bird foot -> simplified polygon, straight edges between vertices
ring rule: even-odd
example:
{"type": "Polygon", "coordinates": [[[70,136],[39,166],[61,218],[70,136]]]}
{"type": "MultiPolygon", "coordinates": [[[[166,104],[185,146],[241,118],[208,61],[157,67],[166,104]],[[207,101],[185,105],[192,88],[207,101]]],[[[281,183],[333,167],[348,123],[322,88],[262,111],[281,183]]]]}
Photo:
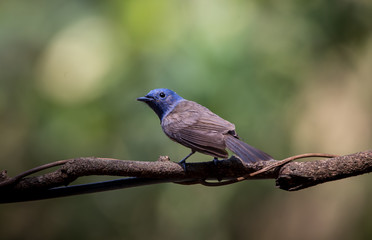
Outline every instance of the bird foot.
{"type": "Polygon", "coordinates": [[[186,173],[186,159],[185,158],[180,161],[179,162],[179,163],[183,168],[186,173]]]}
{"type": "Polygon", "coordinates": [[[186,159],[188,158],[196,152],[193,150],[192,150],[190,154],[189,154],[180,161],[179,164],[182,165],[183,168],[186,173],[186,159]]]}

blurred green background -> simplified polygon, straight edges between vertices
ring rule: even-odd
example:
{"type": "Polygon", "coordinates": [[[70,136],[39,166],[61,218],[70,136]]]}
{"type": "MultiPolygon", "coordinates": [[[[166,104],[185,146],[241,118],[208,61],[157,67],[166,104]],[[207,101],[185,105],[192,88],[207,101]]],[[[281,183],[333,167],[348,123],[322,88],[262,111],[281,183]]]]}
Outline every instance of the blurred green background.
{"type": "MultiPolygon", "coordinates": [[[[134,100],[152,89],[162,87],[173,89],[183,97],[200,103],[236,125],[239,135],[247,142],[279,159],[304,152],[321,152],[345,154],[371,149],[372,137],[372,3],[366,0],[348,1],[270,1],[163,0],[91,1],[0,1],[0,169],[7,169],[10,176],[38,165],[58,160],[83,156],[95,156],[134,160],[156,160],[159,155],[168,155],[176,162],[190,151],[171,141],[162,133],[157,116],[144,104],[134,100]]],[[[298,239],[372,239],[372,176],[365,175],[322,185],[298,192],[286,192],[276,189],[273,180],[249,181],[229,186],[213,188],[167,184],[34,202],[0,205],[0,239],[298,239]]],[[[197,154],[190,161],[212,160],[207,156],[197,154]]],[[[95,181],[99,178],[87,178],[86,181],[95,181]]]]}

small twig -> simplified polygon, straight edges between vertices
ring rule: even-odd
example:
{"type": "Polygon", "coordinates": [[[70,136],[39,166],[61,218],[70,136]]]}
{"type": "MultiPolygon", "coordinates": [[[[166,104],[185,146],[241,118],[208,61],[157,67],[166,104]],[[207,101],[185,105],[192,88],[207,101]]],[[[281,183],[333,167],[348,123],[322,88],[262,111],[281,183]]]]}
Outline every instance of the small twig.
{"type": "Polygon", "coordinates": [[[221,182],[210,182],[203,180],[199,180],[201,181],[197,182],[205,186],[220,186],[227,185],[235,183],[246,180],[249,178],[268,171],[277,167],[282,166],[297,159],[315,157],[323,157],[330,158],[337,157],[338,155],[322,153],[306,153],[304,154],[297,155],[278,161],[277,161],[259,170],[241,177],[236,178],[234,179],[228,180],[221,182]]]}
{"type": "Polygon", "coordinates": [[[338,157],[338,155],[322,153],[304,153],[306,154],[301,154],[289,157],[283,160],[281,160],[275,163],[263,168],[262,169],[247,175],[243,180],[249,178],[247,177],[252,177],[267,171],[277,167],[282,166],[288,163],[298,159],[305,158],[316,157],[320,157],[331,158],[338,157]]]}
{"type": "MultiPolygon", "coordinates": [[[[75,160],[73,159],[67,159],[65,160],[61,160],[39,166],[36,167],[21,173],[15,176],[16,177],[9,178],[1,182],[0,183],[0,188],[5,186],[14,184],[16,183],[27,176],[31,175],[44,170],[58,166],[63,165],[69,162],[75,160]]],[[[99,159],[106,160],[116,160],[118,159],[108,158],[101,158],[99,159]]]]}
{"type": "Polygon", "coordinates": [[[71,161],[71,159],[67,159],[69,160],[61,160],[54,162],[46,164],[39,166],[36,167],[19,174],[14,177],[7,179],[4,181],[0,182],[0,188],[9,185],[14,184],[19,181],[23,178],[30,175],[43,170],[58,166],[62,165],[68,162],[69,161],[71,161]]]}

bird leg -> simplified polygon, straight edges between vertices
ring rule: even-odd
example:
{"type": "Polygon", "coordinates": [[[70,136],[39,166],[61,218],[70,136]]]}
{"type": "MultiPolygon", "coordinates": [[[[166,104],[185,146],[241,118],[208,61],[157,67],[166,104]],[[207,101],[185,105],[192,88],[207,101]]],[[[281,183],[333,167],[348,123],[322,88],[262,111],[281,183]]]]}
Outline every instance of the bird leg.
{"type": "Polygon", "coordinates": [[[189,154],[180,161],[179,160],[179,164],[181,164],[186,172],[186,159],[187,159],[196,152],[194,151],[196,150],[192,150],[190,154],[189,154]]]}

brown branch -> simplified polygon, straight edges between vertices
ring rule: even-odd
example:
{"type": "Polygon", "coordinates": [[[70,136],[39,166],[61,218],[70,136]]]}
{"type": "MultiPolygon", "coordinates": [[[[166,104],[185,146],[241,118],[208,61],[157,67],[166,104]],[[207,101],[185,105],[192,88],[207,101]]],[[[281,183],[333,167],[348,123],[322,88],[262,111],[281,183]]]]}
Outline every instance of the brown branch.
{"type": "Polygon", "coordinates": [[[298,190],[314,186],[318,184],[363,174],[368,173],[372,171],[372,152],[370,149],[369,151],[361,152],[329,159],[323,159],[315,161],[301,162],[292,162],[279,169],[277,178],[276,179],[276,184],[280,189],[292,191],[298,190]]]}
{"type": "MultiPolygon", "coordinates": [[[[291,162],[278,166],[279,161],[270,161],[253,164],[244,164],[238,159],[234,157],[214,163],[213,161],[197,163],[186,163],[186,171],[177,163],[172,162],[166,157],[162,157],[157,161],[153,162],[135,161],[128,161],[113,159],[90,157],[59,161],[62,166],[57,170],[37,176],[27,177],[23,176],[36,172],[31,170],[19,175],[17,179],[8,177],[5,171],[0,172],[0,203],[34,200],[88,193],[123,188],[168,182],[173,182],[181,184],[194,184],[199,183],[207,186],[224,185],[242,178],[247,179],[258,179],[267,178],[276,179],[276,183],[279,188],[290,191],[302,189],[322,183],[370,172],[372,168],[372,150],[349,155],[326,159],[304,162],[291,162]],[[80,177],[92,175],[125,176],[129,178],[97,183],[64,187],[80,177]],[[213,179],[226,180],[221,182],[206,182],[213,179]]],[[[59,164],[50,164],[34,168],[38,170],[59,164]]]]}

